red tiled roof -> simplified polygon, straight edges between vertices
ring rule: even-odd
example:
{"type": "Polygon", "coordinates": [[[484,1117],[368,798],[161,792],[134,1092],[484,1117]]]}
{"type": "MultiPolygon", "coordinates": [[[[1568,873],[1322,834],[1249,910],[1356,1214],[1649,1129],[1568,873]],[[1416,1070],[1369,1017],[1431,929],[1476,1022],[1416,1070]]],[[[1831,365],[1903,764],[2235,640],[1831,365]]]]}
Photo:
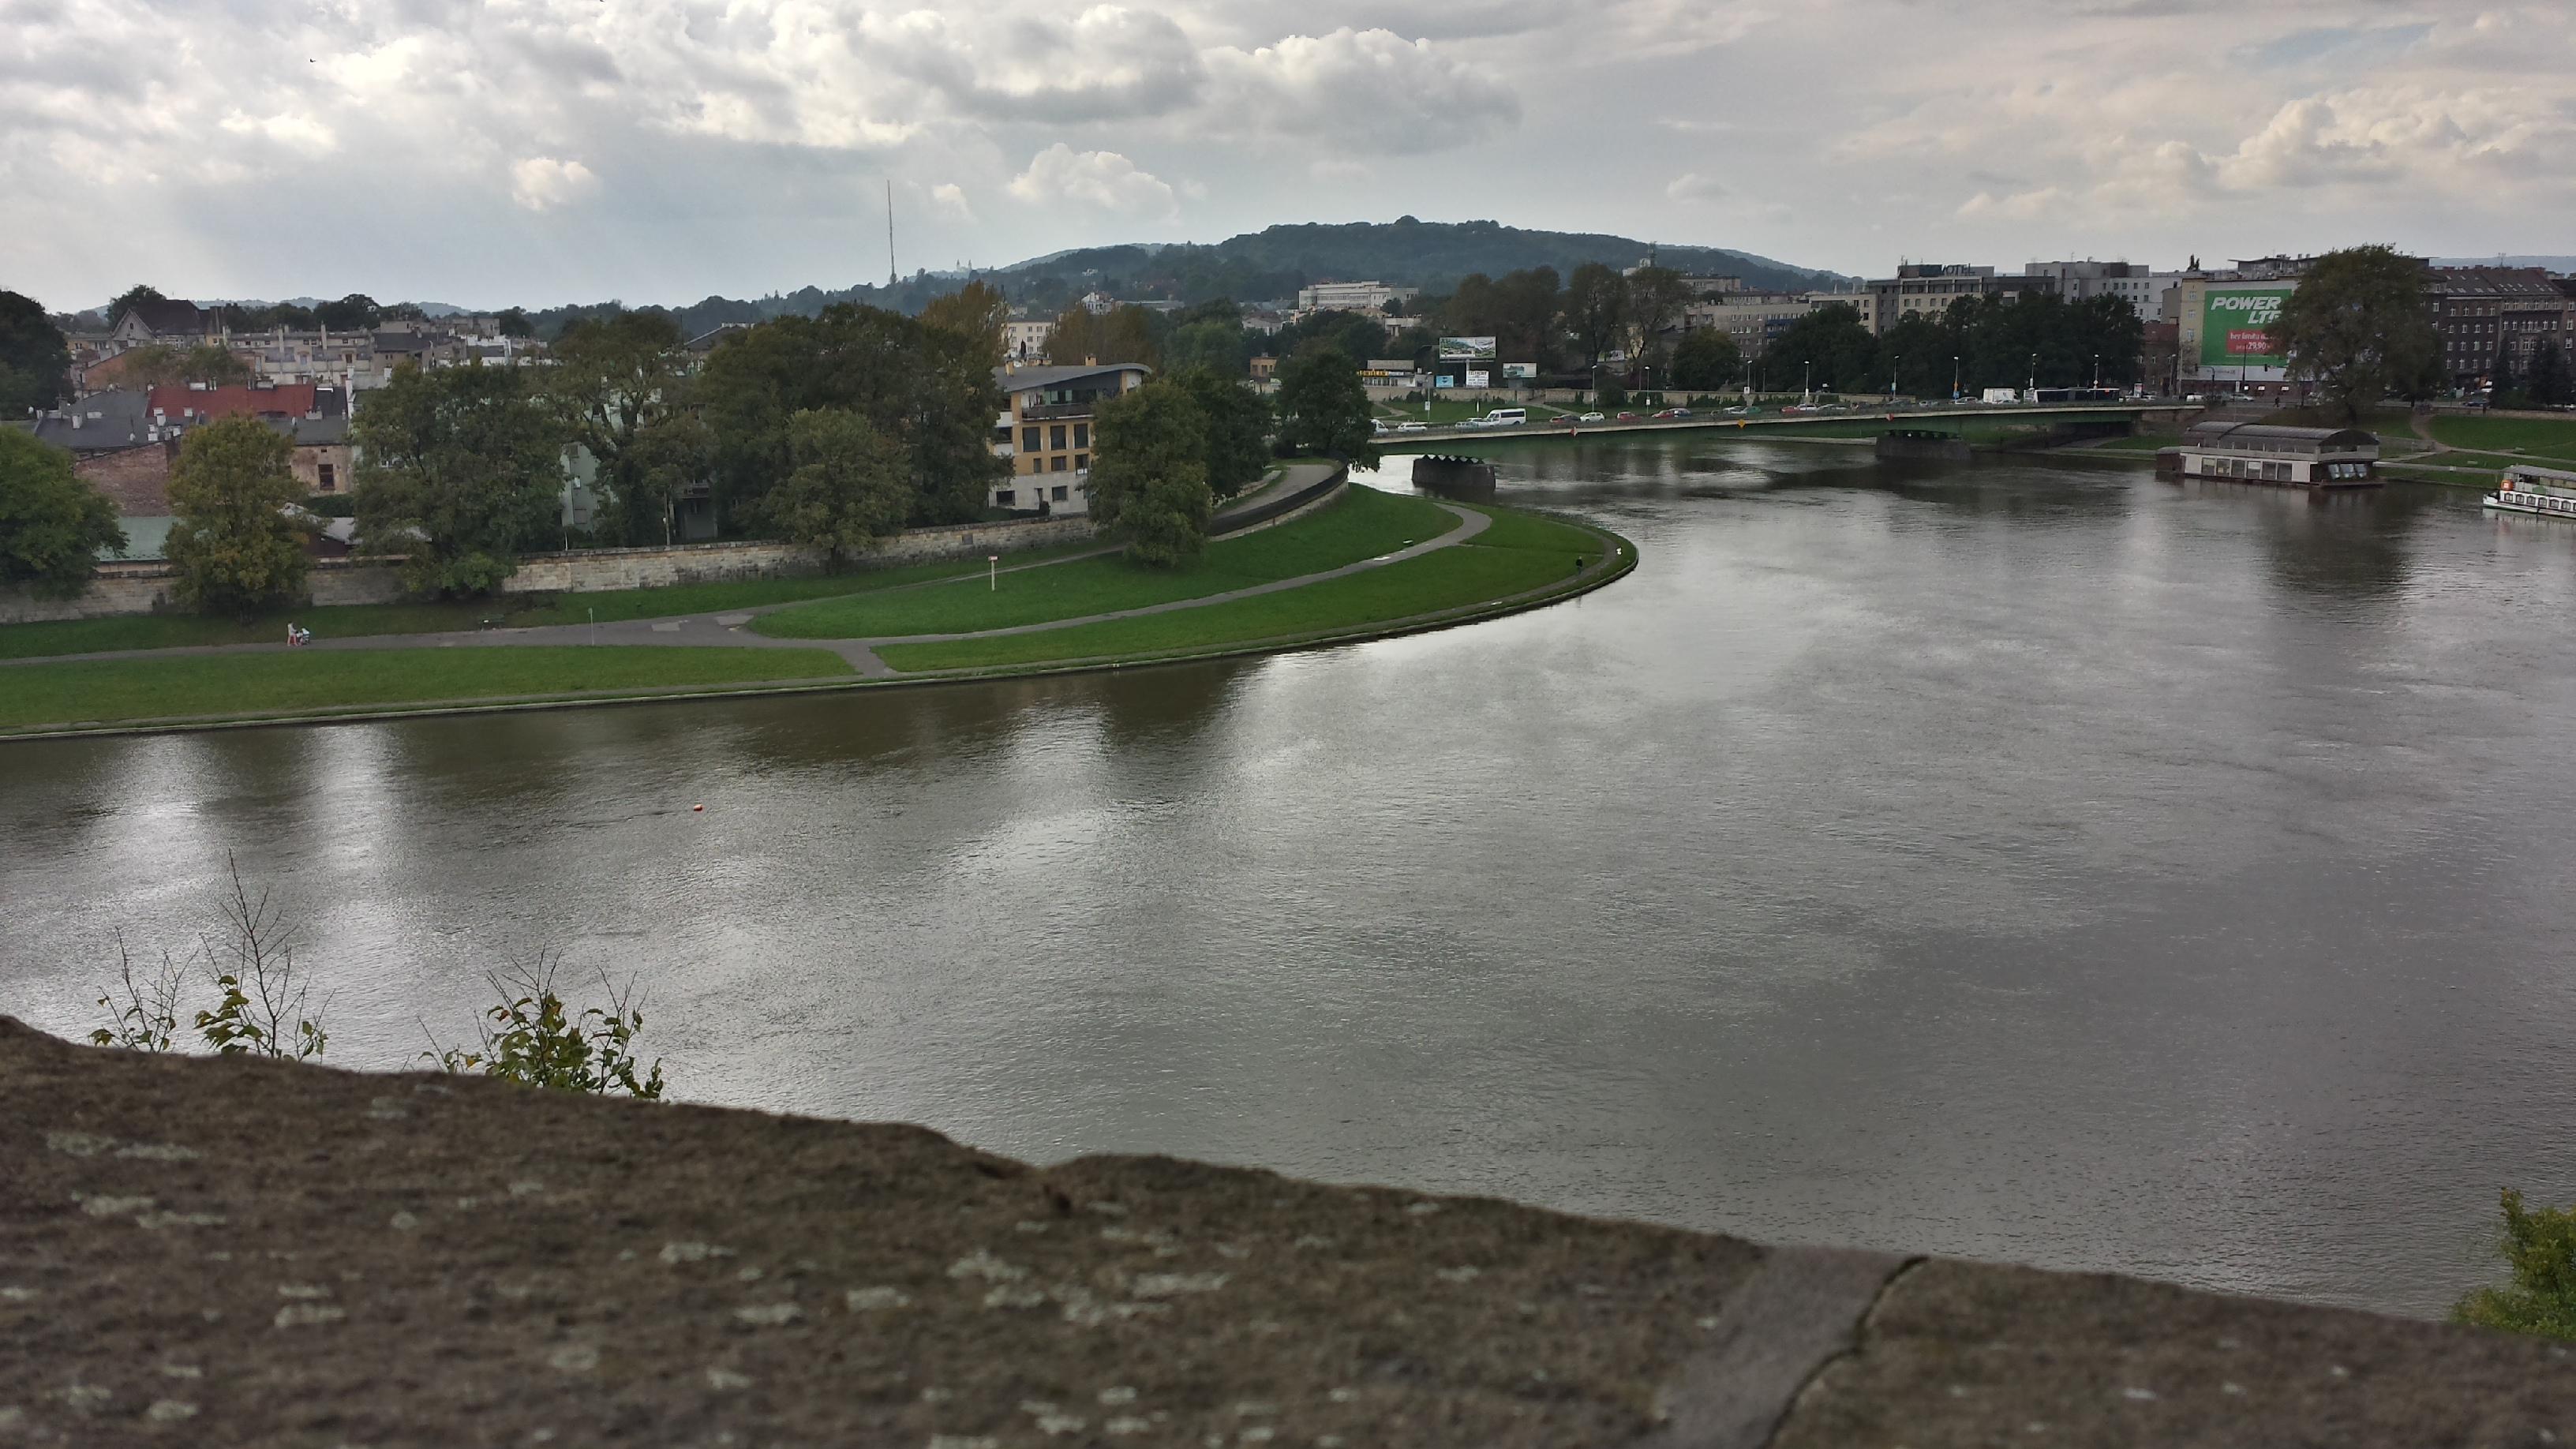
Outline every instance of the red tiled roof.
{"type": "Polygon", "coordinates": [[[277,416],[302,417],[317,410],[315,384],[305,383],[260,387],[234,386],[199,390],[180,385],[151,388],[149,408],[173,420],[190,415],[211,420],[239,416],[277,416]]]}

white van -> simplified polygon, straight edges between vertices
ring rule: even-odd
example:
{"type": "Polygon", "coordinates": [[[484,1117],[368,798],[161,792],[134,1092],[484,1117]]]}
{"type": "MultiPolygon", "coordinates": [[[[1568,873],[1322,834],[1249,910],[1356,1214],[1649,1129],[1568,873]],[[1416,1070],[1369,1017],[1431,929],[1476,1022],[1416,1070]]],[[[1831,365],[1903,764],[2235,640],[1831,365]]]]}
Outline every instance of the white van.
{"type": "Polygon", "coordinates": [[[1526,408],[1503,408],[1489,411],[1480,421],[1482,426],[1493,427],[1510,426],[1526,424],[1528,417],[1526,408]]]}

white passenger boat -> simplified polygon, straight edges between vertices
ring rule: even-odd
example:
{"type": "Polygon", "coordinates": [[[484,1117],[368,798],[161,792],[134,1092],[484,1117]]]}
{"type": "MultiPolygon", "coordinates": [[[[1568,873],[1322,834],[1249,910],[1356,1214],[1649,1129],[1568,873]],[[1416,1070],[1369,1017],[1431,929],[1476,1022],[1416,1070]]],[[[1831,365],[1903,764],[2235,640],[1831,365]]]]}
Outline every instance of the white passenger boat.
{"type": "Polygon", "coordinates": [[[2502,476],[2498,491],[2484,497],[2485,506],[2493,509],[2576,519],[2576,473],[2531,466],[2516,465],[2502,476]]]}

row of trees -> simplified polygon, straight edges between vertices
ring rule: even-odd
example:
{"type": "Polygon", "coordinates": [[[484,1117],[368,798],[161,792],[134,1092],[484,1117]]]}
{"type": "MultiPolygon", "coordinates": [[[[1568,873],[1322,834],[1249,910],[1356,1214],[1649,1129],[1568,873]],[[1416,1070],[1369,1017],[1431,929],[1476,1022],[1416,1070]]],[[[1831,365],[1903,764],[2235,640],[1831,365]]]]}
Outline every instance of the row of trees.
{"type": "Polygon", "coordinates": [[[2072,302],[2043,293],[2013,300],[2000,296],[1962,297],[1938,314],[1908,314],[1873,337],[1853,306],[1828,303],[1792,321],[1738,377],[1723,379],[1721,387],[1749,379],[1768,391],[1814,388],[1876,393],[1890,390],[1912,396],[1947,396],[1954,387],[1971,393],[1986,387],[2129,385],[2139,377],[2144,327],[2131,305],[2118,297],[2102,296],[2072,302]]]}

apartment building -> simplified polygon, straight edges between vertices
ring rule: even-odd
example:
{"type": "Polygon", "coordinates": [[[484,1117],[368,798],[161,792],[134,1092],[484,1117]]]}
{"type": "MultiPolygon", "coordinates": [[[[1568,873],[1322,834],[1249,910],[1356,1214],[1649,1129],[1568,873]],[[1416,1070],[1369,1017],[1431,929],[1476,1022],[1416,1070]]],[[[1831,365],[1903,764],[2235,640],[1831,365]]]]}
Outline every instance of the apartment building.
{"type": "Polygon", "coordinates": [[[1297,298],[1297,309],[1302,312],[1325,311],[1376,311],[1395,300],[1409,301],[1419,295],[1419,287],[1396,286],[1372,280],[1368,281],[1320,283],[1301,288],[1297,298]]]}
{"type": "Polygon", "coordinates": [[[1059,515],[1088,513],[1087,476],[1090,467],[1095,413],[1101,403],[1145,384],[1152,370],[1139,363],[1025,367],[1007,363],[993,374],[1008,401],[1008,411],[998,417],[992,446],[995,455],[1009,461],[1012,474],[991,487],[988,500],[992,508],[1059,515]]]}
{"type": "Polygon", "coordinates": [[[2442,341],[2445,375],[2457,388],[2474,389],[2490,385],[2506,364],[2516,377],[2528,372],[2532,354],[2544,340],[2556,340],[2563,351],[2576,339],[2576,298],[2565,283],[2539,268],[2468,267],[2431,269],[2428,286],[2436,330],[2442,341]]]}
{"type": "Polygon", "coordinates": [[[2159,273],[2142,263],[2089,261],[2027,262],[2023,275],[2048,280],[2057,296],[2071,303],[2106,295],[2115,296],[2132,307],[2143,323],[2165,320],[2164,305],[2166,295],[2180,281],[2180,272],[2159,273]]]}

